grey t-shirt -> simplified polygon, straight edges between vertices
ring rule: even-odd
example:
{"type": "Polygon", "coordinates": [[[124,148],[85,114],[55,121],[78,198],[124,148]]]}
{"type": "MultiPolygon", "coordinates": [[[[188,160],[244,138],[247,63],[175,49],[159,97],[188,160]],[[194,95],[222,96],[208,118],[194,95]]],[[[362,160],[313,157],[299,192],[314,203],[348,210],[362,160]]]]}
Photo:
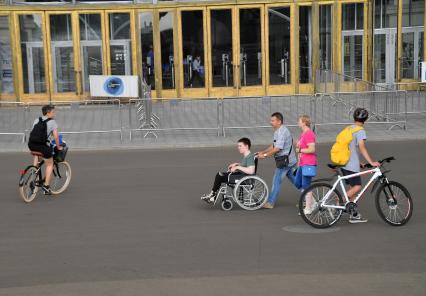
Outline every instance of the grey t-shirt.
{"type": "Polygon", "coordinates": [[[293,166],[297,162],[295,154],[294,148],[291,148],[292,146],[292,139],[293,139],[291,134],[287,127],[283,126],[280,127],[280,128],[274,131],[273,146],[274,147],[278,148],[281,150],[279,152],[274,155],[277,156],[281,156],[289,154],[289,166],[293,166]]]}
{"type": "MultiPolygon", "coordinates": [[[[353,138],[349,146],[349,148],[351,152],[350,158],[347,164],[343,168],[346,170],[354,172],[360,172],[360,160],[359,143],[361,140],[365,140],[368,138],[364,129],[361,130],[353,134],[353,138]]],[[[355,125],[351,126],[355,128],[355,125]]]]}
{"type": "MultiPolygon", "coordinates": [[[[47,122],[47,131],[48,139],[49,141],[53,140],[53,130],[58,128],[58,126],[57,122],[53,119],[52,119],[47,122]]],[[[33,127],[39,122],[39,118],[38,118],[34,121],[33,126],[33,127]]],[[[42,116],[42,119],[43,121],[49,119],[45,116],[42,116]]]]}

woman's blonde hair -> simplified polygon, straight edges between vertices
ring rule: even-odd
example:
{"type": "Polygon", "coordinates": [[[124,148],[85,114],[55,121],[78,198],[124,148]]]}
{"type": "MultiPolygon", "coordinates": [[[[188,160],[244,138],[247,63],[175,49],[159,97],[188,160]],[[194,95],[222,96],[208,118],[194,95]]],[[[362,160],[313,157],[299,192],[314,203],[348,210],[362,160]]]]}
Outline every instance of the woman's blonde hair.
{"type": "Polygon", "coordinates": [[[311,120],[310,116],[306,115],[302,115],[298,118],[308,127],[311,127],[311,120]]]}

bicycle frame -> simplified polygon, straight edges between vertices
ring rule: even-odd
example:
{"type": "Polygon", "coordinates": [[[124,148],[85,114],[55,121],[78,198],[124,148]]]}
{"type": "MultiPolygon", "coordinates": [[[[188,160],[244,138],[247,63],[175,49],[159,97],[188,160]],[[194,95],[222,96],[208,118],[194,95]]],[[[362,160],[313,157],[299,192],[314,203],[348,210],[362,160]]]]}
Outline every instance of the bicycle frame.
{"type": "Polygon", "coordinates": [[[338,175],[338,178],[331,189],[327,193],[324,197],[320,205],[322,207],[329,208],[342,209],[342,210],[346,209],[346,206],[350,201],[348,197],[347,192],[344,185],[344,180],[359,176],[370,174],[374,174],[373,175],[368,182],[362,189],[353,202],[356,203],[361,197],[372,183],[376,180],[383,175],[380,168],[376,167],[376,168],[349,175],[343,176],[338,175]],[[342,190],[344,197],[345,201],[345,205],[343,206],[327,205],[326,202],[331,194],[332,194],[339,184],[342,190]]]}

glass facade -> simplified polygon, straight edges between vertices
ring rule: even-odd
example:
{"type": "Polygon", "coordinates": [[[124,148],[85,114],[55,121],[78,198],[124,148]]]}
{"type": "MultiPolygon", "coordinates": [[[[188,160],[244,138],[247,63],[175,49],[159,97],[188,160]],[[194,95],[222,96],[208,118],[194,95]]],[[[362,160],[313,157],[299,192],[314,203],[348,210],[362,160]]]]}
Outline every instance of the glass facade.
{"type": "Polygon", "coordinates": [[[154,54],[153,29],[153,16],[151,12],[144,12],[139,14],[139,28],[141,45],[141,49],[142,61],[141,60],[142,68],[142,74],[145,81],[151,88],[152,90],[155,89],[155,77],[154,54]]]}
{"type": "Polygon", "coordinates": [[[173,12],[160,12],[159,16],[160,44],[161,48],[162,88],[165,89],[175,89],[175,81],[176,72],[175,74],[174,51],[174,17],[175,17],[173,12]]]}
{"type": "Polygon", "coordinates": [[[74,58],[73,39],[71,17],[70,13],[63,15],[50,15],[50,26],[51,54],[53,75],[54,93],[67,92],[76,92],[76,86],[74,66],[74,58]]]}
{"type": "Polygon", "coordinates": [[[2,94],[12,94],[14,91],[13,77],[12,56],[10,37],[9,24],[9,16],[0,16],[0,98],[2,94]]]}
{"type": "Polygon", "coordinates": [[[299,9],[299,83],[308,83],[312,82],[312,25],[312,8],[309,6],[301,6],[299,9]]]}
{"type": "Polygon", "coordinates": [[[28,15],[19,15],[19,22],[21,46],[22,67],[23,79],[24,94],[43,93],[47,91],[46,84],[45,58],[45,54],[43,42],[43,29],[42,14],[32,14],[28,15]]]}
{"type": "Polygon", "coordinates": [[[83,88],[85,92],[89,91],[89,75],[103,75],[104,69],[102,43],[102,29],[101,27],[102,19],[100,14],[92,13],[94,14],[80,14],[79,17],[80,43],[80,51],[82,63],[82,72],[83,88]]]}
{"type": "Polygon", "coordinates": [[[375,28],[374,33],[374,41],[373,45],[374,49],[374,64],[373,68],[374,74],[374,81],[378,83],[385,83],[390,84],[394,82],[396,77],[396,73],[395,68],[397,60],[396,50],[397,46],[398,5],[398,1],[390,0],[375,0],[375,13],[374,24],[375,28]]]}
{"type": "Polygon", "coordinates": [[[418,79],[420,76],[420,71],[421,69],[420,64],[423,60],[423,52],[424,20],[424,16],[425,0],[402,0],[403,5],[402,14],[402,47],[400,64],[401,74],[401,78],[410,79],[418,79]]]}
{"type": "Polygon", "coordinates": [[[182,44],[184,79],[184,88],[202,88],[205,86],[205,82],[204,40],[203,11],[194,11],[182,11],[182,44]]]}
{"type": "Polygon", "coordinates": [[[332,50],[333,45],[332,38],[332,30],[333,26],[332,11],[333,5],[320,5],[319,14],[319,41],[320,41],[319,45],[320,61],[320,69],[327,70],[332,70],[332,57],[333,59],[332,50]]]}
{"type": "Polygon", "coordinates": [[[132,70],[131,37],[130,13],[109,13],[110,50],[111,75],[132,75],[132,70]]]}
{"type": "Polygon", "coordinates": [[[342,44],[343,72],[345,81],[354,78],[363,79],[364,59],[364,4],[361,3],[342,4],[342,44]]]}
{"type": "Polygon", "coordinates": [[[232,23],[232,11],[228,8],[223,10],[212,10],[210,14],[211,26],[211,45],[212,67],[212,79],[213,87],[226,87],[233,86],[234,71],[233,62],[233,46],[232,23]]]}
{"type": "Polygon", "coordinates": [[[191,6],[176,0],[160,6],[147,5],[143,1],[133,1],[131,5],[108,5],[104,3],[93,3],[83,6],[68,4],[63,1],[50,5],[29,5],[3,6],[0,15],[0,95],[4,97],[28,100],[68,99],[72,100],[89,98],[89,75],[140,75],[155,92],[152,96],[175,97],[236,96],[263,96],[287,94],[291,92],[309,93],[315,90],[314,81],[325,83],[320,77],[315,77],[317,70],[329,70],[343,74],[346,83],[341,84],[341,90],[349,90],[354,79],[362,79],[389,86],[409,80],[420,81],[421,63],[424,59],[424,42],[425,0],[374,0],[373,28],[366,27],[370,6],[363,0],[343,0],[338,3],[320,2],[314,4],[308,0],[278,2],[241,0],[217,3],[199,2],[191,6]],[[366,34],[370,29],[374,35],[369,38],[366,34]]]}
{"type": "Polygon", "coordinates": [[[271,85],[283,84],[287,84],[291,83],[290,68],[290,7],[275,7],[268,9],[269,29],[269,76],[271,85]]]}
{"type": "Polygon", "coordinates": [[[240,67],[241,71],[240,75],[241,79],[240,84],[242,86],[254,86],[262,84],[262,44],[260,8],[252,8],[248,9],[239,9],[240,33],[240,67]]]}

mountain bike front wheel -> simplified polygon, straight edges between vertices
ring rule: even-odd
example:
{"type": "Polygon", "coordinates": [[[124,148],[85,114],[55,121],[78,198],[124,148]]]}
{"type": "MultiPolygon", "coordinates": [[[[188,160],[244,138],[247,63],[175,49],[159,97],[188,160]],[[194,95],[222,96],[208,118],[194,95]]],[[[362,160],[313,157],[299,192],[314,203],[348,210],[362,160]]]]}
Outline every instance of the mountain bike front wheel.
{"type": "Polygon", "coordinates": [[[56,195],[61,193],[65,191],[68,187],[70,183],[72,175],[71,167],[68,162],[64,161],[63,162],[59,162],[54,164],[54,166],[51,183],[50,186],[52,193],[52,194],[56,195]]]}
{"type": "Polygon", "coordinates": [[[383,183],[378,189],[376,193],[376,208],[378,212],[380,217],[387,223],[393,226],[401,226],[407,223],[412,216],[413,208],[413,204],[411,196],[408,190],[401,184],[392,180],[387,183],[383,183]]]}

